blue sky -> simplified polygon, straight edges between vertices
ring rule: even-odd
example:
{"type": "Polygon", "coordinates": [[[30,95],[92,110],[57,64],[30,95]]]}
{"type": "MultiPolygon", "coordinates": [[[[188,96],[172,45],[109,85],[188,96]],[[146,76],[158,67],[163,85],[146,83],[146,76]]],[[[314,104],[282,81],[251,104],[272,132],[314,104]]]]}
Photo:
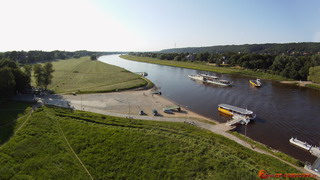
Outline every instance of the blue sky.
{"type": "Polygon", "coordinates": [[[58,0],[54,1],[44,0],[30,0],[26,2],[22,0],[1,0],[0,5],[0,20],[9,26],[0,29],[0,38],[2,42],[0,46],[0,51],[11,50],[29,50],[33,49],[52,50],[56,49],[63,50],[76,50],[81,49],[107,51],[121,50],[126,51],[151,51],[177,47],[188,47],[235,44],[270,43],[305,42],[320,42],[320,1],[316,0],[199,0],[89,0],[58,0]]]}

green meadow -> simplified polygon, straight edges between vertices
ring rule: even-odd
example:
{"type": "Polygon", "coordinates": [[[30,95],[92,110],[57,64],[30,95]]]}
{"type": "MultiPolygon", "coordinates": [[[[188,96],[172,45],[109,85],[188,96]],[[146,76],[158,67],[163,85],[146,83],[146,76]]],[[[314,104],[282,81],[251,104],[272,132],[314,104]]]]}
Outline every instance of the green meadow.
{"type": "MultiPolygon", "coordinates": [[[[84,57],[77,59],[73,59],[61,60],[53,62],[53,67],[55,71],[53,74],[53,78],[52,83],[47,87],[57,93],[67,93],[78,92],[83,93],[106,92],[128,89],[147,85],[147,82],[138,75],[132,73],[124,69],[95,60],[90,60],[90,57],[84,57]]],[[[35,82],[33,79],[33,83],[35,82]]]]}
{"type": "Polygon", "coordinates": [[[257,175],[262,168],[271,174],[278,173],[290,173],[297,172],[297,170],[272,157],[255,152],[221,136],[188,124],[180,123],[135,120],[108,116],[80,111],[74,111],[66,109],[49,107],[41,107],[34,112],[23,128],[8,141],[0,147],[0,179],[90,179],[90,175],[95,179],[233,179],[259,179],[257,175]],[[81,160],[83,166],[77,158],[81,160]]]}
{"type": "Polygon", "coordinates": [[[120,57],[124,59],[135,61],[144,62],[163,65],[179,67],[198,70],[215,72],[219,73],[232,74],[238,74],[242,75],[247,76],[263,79],[276,80],[280,81],[284,80],[288,80],[289,79],[281,76],[265,73],[246,69],[242,69],[231,67],[217,67],[213,65],[210,65],[206,63],[202,62],[188,62],[180,61],[166,60],[162,60],[155,58],[145,57],[141,57],[129,55],[121,55],[120,57]]]}

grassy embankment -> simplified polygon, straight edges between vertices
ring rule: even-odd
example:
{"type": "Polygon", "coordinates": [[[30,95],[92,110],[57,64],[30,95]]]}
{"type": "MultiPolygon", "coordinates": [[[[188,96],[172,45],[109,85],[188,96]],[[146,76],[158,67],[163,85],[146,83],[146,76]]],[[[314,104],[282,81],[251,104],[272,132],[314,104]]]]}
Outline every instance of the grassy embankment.
{"type": "Polygon", "coordinates": [[[266,151],[280,158],[297,166],[303,167],[304,165],[304,163],[282,152],[273,150],[273,149],[269,147],[250,138],[245,136],[244,135],[234,131],[231,131],[228,133],[232,134],[254,146],[258,148],[266,151]]]}
{"type": "Polygon", "coordinates": [[[308,84],[305,86],[311,88],[315,89],[320,90],[320,84],[308,84]]]}
{"type": "MultiPolygon", "coordinates": [[[[62,60],[53,62],[53,68],[56,70],[53,74],[53,79],[52,83],[47,87],[57,93],[65,93],[78,92],[80,89],[80,93],[110,92],[111,91],[130,89],[147,85],[147,82],[138,75],[132,73],[124,69],[98,61],[97,60],[93,61],[88,57],[83,57],[79,59],[74,59],[62,60]]],[[[33,84],[35,81],[33,79],[33,84]]]]}
{"type": "Polygon", "coordinates": [[[4,143],[9,140],[9,139],[14,133],[23,123],[27,118],[30,113],[32,108],[30,103],[26,103],[9,101],[5,101],[1,103],[0,104],[0,145],[4,143]]]}
{"type": "Polygon", "coordinates": [[[259,179],[257,173],[261,168],[272,174],[277,172],[286,173],[298,172],[297,170],[269,156],[257,153],[223,137],[187,124],[179,123],[133,120],[114,117],[85,112],[56,108],[42,107],[33,113],[31,117],[22,129],[5,144],[0,149],[0,179],[26,179],[30,178],[47,179],[90,179],[88,174],[75,155],[79,157],[94,179],[259,179]],[[71,150],[66,142],[69,142],[75,154],[71,150]]]}
{"type": "Polygon", "coordinates": [[[192,69],[206,71],[210,71],[219,73],[232,74],[238,74],[242,75],[247,76],[263,79],[275,80],[279,81],[288,80],[290,80],[286,78],[281,76],[269,74],[267,73],[259,72],[251,70],[234,68],[232,67],[218,67],[211,65],[206,64],[208,63],[198,62],[185,62],[179,61],[161,60],[156,58],[142,57],[127,55],[121,55],[120,57],[125,59],[142,62],[165,65],[169,66],[173,66],[192,69]]]}

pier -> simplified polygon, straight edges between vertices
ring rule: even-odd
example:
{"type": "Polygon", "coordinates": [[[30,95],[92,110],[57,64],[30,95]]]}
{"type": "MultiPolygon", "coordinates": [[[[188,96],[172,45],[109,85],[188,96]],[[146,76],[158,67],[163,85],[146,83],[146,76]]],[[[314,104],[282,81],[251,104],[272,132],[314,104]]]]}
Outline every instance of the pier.
{"type": "Polygon", "coordinates": [[[310,172],[320,177],[320,147],[314,146],[311,145],[306,142],[301,141],[296,138],[293,137],[288,141],[292,144],[310,152],[313,155],[317,157],[317,160],[312,164],[308,162],[307,161],[304,168],[310,172]]]}

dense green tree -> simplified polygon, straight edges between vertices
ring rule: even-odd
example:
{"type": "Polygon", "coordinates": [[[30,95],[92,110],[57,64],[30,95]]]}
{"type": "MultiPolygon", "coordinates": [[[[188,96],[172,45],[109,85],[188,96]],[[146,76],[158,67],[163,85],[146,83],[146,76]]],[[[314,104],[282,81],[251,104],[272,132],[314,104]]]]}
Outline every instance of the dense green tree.
{"type": "Polygon", "coordinates": [[[24,65],[23,68],[25,73],[31,78],[32,70],[32,66],[30,65],[24,65]]]}
{"type": "Polygon", "coordinates": [[[38,87],[42,87],[46,89],[49,84],[51,84],[53,76],[52,74],[54,71],[52,63],[48,62],[43,65],[39,64],[34,65],[34,74],[36,81],[36,83],[38,87]]]}
{"type": "Polygon", "coordinates": [[[93,60],[97,60],[97,56],[94,54],[90,56],[90,59],[93,60]]]}
{"type": "Polygon", "coordinates": [[[320,83],[320,66],[315,66],[317,67],[312,67],[309,69],[309,73],[308,80],[316,83],[320,83]]]}
{"type": "Polygon", "coordinates": [[[180,55],[179,55],[175,57],[174,60],[175,61],[181,61],[182,59],[180,55]]]}
{"type": "Polygon", "coordinates": [[[36,85],[39,87],[43,87],[44,86],[44,82],[43,77],[44,77],[43,72],[44,74],[44,69],[41,64],[35,64],[33,68],[34,70],[34,76],[36,81],[36,85]]]}
{"type": "Polygon", "coordinates": [[[17,69],[12,69],[12,73],[13,73],[16,85],[15,86],[15,92],[20,92],[22,91],[30,86],[30,76],[29,76],[23,71],[19,68],[15,68],[17,69]]]}
{"type": "Polygon", "coordinates": [[[7,67],[2,67],[4,68],[0,68],[0,97],[5,98],[3,97],[8,97],[14,94],[15,84],[16,86],[15,79],[15,78],[11,70],[11,68],[7,67]]]}
{"type": "Polygon", "coordinates": [[[43,71],[44,69],[43,76],[44,74],[43,80],[43,84],[45,87],[46,90],[48,88],[46,87],[50,84],[51,84],[53,76],[52,74],[54,71],[52,63],[48,62],[44,64],[44,66],[43,71]]]}
{"type": "Polygon", "coordinates": [[[1,60],[0,61],[0,68],[5,67],[14,68],[18,68],[18,64],[14,61],[9,59],[3,59],[1,60]]]}

